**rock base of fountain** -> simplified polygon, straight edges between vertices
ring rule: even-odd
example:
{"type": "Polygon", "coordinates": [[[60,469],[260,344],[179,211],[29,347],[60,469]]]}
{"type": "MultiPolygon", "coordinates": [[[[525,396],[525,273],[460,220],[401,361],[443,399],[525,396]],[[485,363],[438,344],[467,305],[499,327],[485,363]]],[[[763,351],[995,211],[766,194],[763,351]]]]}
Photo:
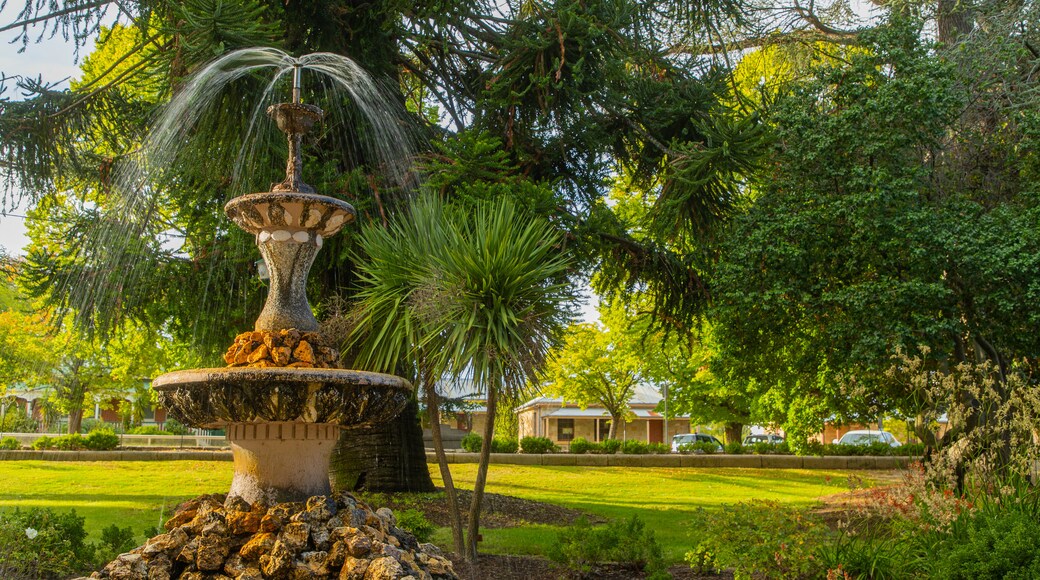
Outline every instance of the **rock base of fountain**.
{"type": "Polygon", "coordinates": [[[306,502],[284,503],[268,506],[261,502],[251,504],[237,497],[205,496],[182,504],[165,526],[167,533],[152,538],[143,546],[120,556],[90,578],[129,580],[194,580],[215,579],[260,580],[274,578],[287,579],[392,580],[436,580],[457,578],[450,563],[433,544],[419,544],[411,534],[397,527],[393,513],[384,507],[375,511],[350,493],[311,497],[306,502]]]}

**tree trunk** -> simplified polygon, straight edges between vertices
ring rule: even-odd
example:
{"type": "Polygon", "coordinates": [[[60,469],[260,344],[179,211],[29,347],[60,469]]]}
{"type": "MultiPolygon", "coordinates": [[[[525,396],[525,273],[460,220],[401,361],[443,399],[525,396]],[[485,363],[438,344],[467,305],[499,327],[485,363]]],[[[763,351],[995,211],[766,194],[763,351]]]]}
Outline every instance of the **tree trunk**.
{"type": "Polygon", "coordinates": [[[439,407],[439,398],[435,391],[432,381],[426,381],[425,390],[431,433],[445,492],[447,497],[454,549],[457,554],[463,554],[465,549],[461,513],[453,480],[447,461],[444,449],[440,426],[439,407]]]}
{"type": "Polygon", "coordinates": [[[481,506],[486,480],[494,431],[494,420],[497,409],[496,398],[496,392],[492,381],[488,381],[487,391],[487,422],[485,426],[478,467],[478,471],[475,479],[472,500],[470,507],[466,543],[466,552],[463,556],[471,563],[475,563],[477,558],[477,546],[481,506]]]}
{"type": "Polygon", "coordinates": [[[725,440],[726,444],[730,444],[735,443],[740,444],[742,441],[742,436],[743,424],[738,422],[727,422],[725,425],[725,440]]]}
{"type": "Polygon", "coordinates": [[[616,415],[611,412],[610,426],[608,432],[608,439],[617,439],[617,430],[620,418],[620,415],[616,415]]]}
{"type": "Polygon", "coordinates": [[[71,434],[78,433],[81,427],[83,411],[82,402],[71,405],[69,412],[68,433],[71,434]]]}
{"type": "Polygon", "coordinates": [[[971,2],[964,0],[939,0],[936,12],[938,39],[941,43],[949,45],[971,32],[974,26],[974,9],[971,2]]]}
{"type": "Polygon", "coordinates": [[[330,468],[333,489],[350,491],[361,490],[383,492],[430,492],[436,490],[430,477],[426,460],[422,429],[418,415],[418,403],[412,399],[397,418],[385,424],[344,429],[333,453],[330,468]]]}

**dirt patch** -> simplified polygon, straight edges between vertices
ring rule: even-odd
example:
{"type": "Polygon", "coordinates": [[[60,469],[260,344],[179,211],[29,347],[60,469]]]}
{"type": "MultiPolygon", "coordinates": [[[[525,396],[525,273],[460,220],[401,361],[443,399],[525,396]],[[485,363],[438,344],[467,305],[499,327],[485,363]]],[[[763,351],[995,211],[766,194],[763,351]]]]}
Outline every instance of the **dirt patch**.
{"type": "MultiPolygon", "coordinates": [[[[492,493],[485,493],[482,504],[481,528],[497,528],[516,527],[526,524],[544,524],[558,526],[570,525],[583,516],[592,523],[605,523],[603,518],[572,509],[545,503],[492,493]]],[[[410,509],[415,509],[422,512],[430,522],[440,527],[450,527],[449,503],[443,492],[425,494],[363,494],[364,499],[372,505],[388,507],[395,512],[410,509]]],[[[457,490],[464,526],[473,492],[467,490],[457,490]]]]}

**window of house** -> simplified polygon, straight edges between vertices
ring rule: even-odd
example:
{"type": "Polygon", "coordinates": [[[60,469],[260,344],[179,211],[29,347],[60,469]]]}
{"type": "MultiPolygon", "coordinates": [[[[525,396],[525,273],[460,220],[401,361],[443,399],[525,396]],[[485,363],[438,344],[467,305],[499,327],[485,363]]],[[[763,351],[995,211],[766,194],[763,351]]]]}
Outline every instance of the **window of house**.
{"type": "Polygon", "coordinates": [[[602,441],[608,438],[609,434],[610,426],[610,419],[600,419],[598,422],[599,431],[598,434],[598,441],[602,441]]]}
{"type": "Polygon", "coordinates": [[[570,441],[574,439],[574,419],[558,419],[557,424],[557,441],[570,441]]]}

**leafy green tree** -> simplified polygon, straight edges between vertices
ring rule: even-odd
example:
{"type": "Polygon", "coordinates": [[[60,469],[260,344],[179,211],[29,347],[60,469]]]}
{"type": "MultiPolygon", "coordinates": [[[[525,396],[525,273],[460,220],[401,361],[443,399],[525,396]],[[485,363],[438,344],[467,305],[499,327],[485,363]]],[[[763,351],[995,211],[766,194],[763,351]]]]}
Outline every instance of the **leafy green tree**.
{"type": "MultiPolygon", "coordinates": [[[[1014,66],[995,72],[981,85],[968,50],[936,53],[915,23],[898,19],[860,35],[865,49],[848,53],[846,62],[826,62],[771,110],[768,121],[777,127],[777,139],[758,198],[727,234],[714,282],[716,302],[711,314],[719,348],[712,372],[752,384],[767,417],[785,425],[794,440],[819,431],[825,418],[868,421],[887,411],[919,415],[926,400],[913,385],[884,379],[893,353],[926,346],[930,367],[940,372],[969,360],[990,360],[1001,375],[1011,371],[1011,359],[1034,356],[1039,346],[1025,328],[1034,322],[1033,297],[1038,278],[1036,208],[1029,177],[1035,170],[1034,156],[1015,152],[1032,150],[1034,114],[1021,114],[1024,97],[1017,93],[1022,73],[1014,66]]],[[[988,54],[1022,54],[1024,45],[988,39],[988,54]]]]}
{"type": "Polygon", "coordinates": [[[644,379],[644,362],[640,356],[640,339],[622,306],[600,307],[600,322],[573,324],[568,330],[562,346],[555,351],[543,374],[542,391],[584,408],[593,405],[602,406],[610,416],[609,438],[616,438],[619,425],[631,419],[630,401],[638,386],[644,379]]]}

